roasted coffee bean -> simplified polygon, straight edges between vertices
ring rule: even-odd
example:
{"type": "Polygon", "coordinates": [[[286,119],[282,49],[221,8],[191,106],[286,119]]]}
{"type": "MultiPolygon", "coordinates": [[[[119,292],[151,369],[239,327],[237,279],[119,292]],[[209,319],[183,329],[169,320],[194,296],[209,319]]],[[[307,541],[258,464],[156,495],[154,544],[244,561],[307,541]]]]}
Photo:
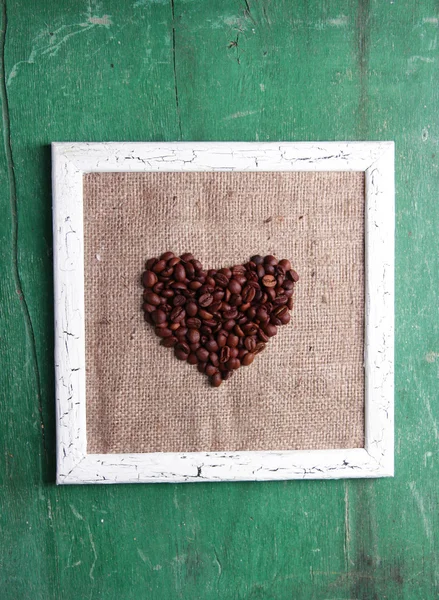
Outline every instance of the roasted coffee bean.
{"type": "Polygon", "coordinates": [[[247,285],[243,288],[242,294],[242,298],[244,303],[250,303],[254,300],[256,292],[256,290],[253,286],[247,285]]]}
{"type": "Polygon", "coordinates": [[[238,357],[239,353],[239,348],[237,347],[232,347],[234,348],[230,348],[230,358],[234,358],[238,357]]]}
{"type": "Polygon", "coordinates": [[[265,349],[265,343],[261,341],[262,342],[258,342],[256,345],[254,352],[253,352],[255,355],[260,353],[261,352],[265,349]]]}
{"type": "Polygon", "coordinates": [[[189,329],[187,335],[187,339],[190,344],[198,343],[200,340],[200,333],[198,329],[189,329]]]}
{"type": "Polygon", "coordinates": [[[151,313],[151,316],[154,322],[154,323],[158,324],[165,323],[167,319],[166,318],[166,314],[163,310],[157,309],[151,313]]]}
{"type": "Polygon", "coordinates": [[[166,267],[161,273],[160,272],[159,279],[162,281],[169,280],[173,273],[173,268],[166,267]]]}
{"type": "Polygon", "coordinates": [[[166,261],[166,262],[175,257],[174,253],[169,251],[164,253],[160,256],[160,260],[162,260],[166,261]]]}
{"type": "Polygon", "coordinates": [[[206,368],[207,364],[206,362],[198,362],[197,368],[200,373],[204,373],[206,368]]]}
{"type": "Polygon", "coordinates": [[[143,286],[147,288],[152,288],[155,284],[158,281],[157,276],[153,271],[148,270],[143,273],[142,280],[143,286]]]}
{"type": "Polygon", "coordinates": [[[180,257],[183,262],[188,262],[194,259],[193,255],[190,253],[185,253],[180,256],[180,257]]]}
{"type": "Polygon", "coordinates": [[[255,350],[257,342],[256,340],[256,336],[249,336],[245,338],[244,343],[245,348],[250,352],[252,352],[255,350]]]}
{"type": "Polygon", "coordinates": [[[176,323],[171,323],[171,325],[169,325],[169,328],[173,331],[175,331],[181,326],[179,322],[174,322],[176,323]]]}
{"type": "Polygon", "coordinates": [[[190,262],[188,262],[184,264],[184,268],[186,273],[186,277],[189,279],[191,279],[194,277],[195,273],[195,269],[192,263],[190,262]]]}
{"type": "Polygon", "coordinates": [[[195,291],[201,288],[203,284],[202,283],[202,282],[196,280],[192,280],[188,285],[188,288],[191,290],[195,291]]]}
{"type": "Polygon", "coordinates": [[[198,358],[201,362],[207,362],[207,361],[209,357],[209,352],[205,348],[201,347],[197,350],[196,354],[198,358]]]}
{"type": "Polygon", "coordinates": [[[274,288],[277,284],[276,278],[272,275],[268,274],[263,277],[262,280],[263,285],[267,288],[274,288]]]}
{"type": "Polygon", "coordinates": [[[246,270],[244,266],[242,265],[236,265],[231,268],[232,275],[233,277],[242,276],[245,274],[246,270]]]}
{"type": "Polygon", "coordinates": [[[212,365],[213,365],[216,367],[218,367],[220,363],[219,361],[219,357],[218,353],[214,352],[210,352],[209,355],[209,359],[212,365]]]}
{"type": "Polygon", "coordinates": [[[207,341],[204,345],[206,349],[210,352],[216,352],[220,349],[216,340],[212,339],[212,340],[207,341]]]}
{"type": "Polygon", "coordinates": [[[184,267],[182,263],[178,263],[174,268],[174,276],[176,281],[179,282],[183,282],[186,278],[186,272],[184,267]]]}
{"type": "Polygon", "coordinates": [[[244,333],[240,325],[238,323],[236,326],[235,324],[234,330],[233,330],[235,334],[239,337],[244,337],[245,334],[244,333]]]}
{"type": "Polygon", "coordinates": [[[278,264],[284,267],[285,271],[290,271],[292,267],[290,261],[286,259],[281,259],[278,264]]]}
{"type": "Polygon", "coordinates": [[[218,368],[216,367],[212,364],[206,364],[205,371],[206,375],[211,376],[216,375],[214,374],[218,373],[218,368]]]}
{"type": "Polygon", "coordinates": [[[227,341],[227,345],[231,348],[233,348],[237,346],[239,341],[239,337],[236,335],[232,333],[231,332],[228,336],[227,341]]]}
{"type": "Polygon", "coordinates": [[[255,265],[259,265],[263,263],[264,262],[264,258],[263,257],[259,255],[254,255],[256,256],[251,257],[250,261],[254,263],[255,265]]]}
{"type": "Polygon", "coordinates": [[[264,257],[264,264],[271,265],[277,265],[278,261],[276,257],[272,255],[268,255],[264,257]]]}
{"type": "Polygon", "coordinates": [[[173,267],[180,262],[180,258],[175,256],[169,260],[168,261],[167,263],[169,267],[173,267]]]}
{"type": "Polygon", "coordinates": [[[229,302],[232,307],[239,307],[242,303],[243,302],[242,297],[240,294],[232,294],[230,298],[229,302]]]}
{"type": "Polygon", "coordinates": [[[245,335],[253,335],[257,333],[259,328],[258,328],[257,324],[251,322],[243,325],[242,324],[242,329],[245,335]]]}
{"type": "Polygon", "coordinates": [[[186,324],[188,328],[196,329],[200,329],[202,324],[201,320],[197,318],[193,317],[189,317],[191,318],[186,318],[186,324]]]}
{"type": "Polygon", "coordinates": [[[185,327],[180,326],[175,332],[174,334],[179,340],[180,341],[184,341],[187,333],[188,331],[189,330],[185,327]]]}
{"type": "Polygon", "coordinates": [[[236,321],[233,319],[228,319],[223,325],[223,329],[227,331],[231,331],[235,326],[236,325],[236,321]]]}
{"type": "Polygon", "coordinates": [[[238,309],[235,307],[230,307],[232,308],[223,311],[223,315],[224,319],[228,320],[231,319],[235,319],[238,315],[238,309]]]}
{"type": "Polygon", "coordinates": [[[237,358],[230,358],[229,361],[228,361],[225,363],[227,368],[230,370],[235,370],[239,368],[241,364],[239,359],[237,358]]]}
{"type": "Polygon", "coordinates": [[[218,372],[219,373],[215,373],[210,379],[211,383],[213,387],[219,387],[221,384],[223,380],[223,379],[220,373],[218,372]]]}
{"type": "Polygon", "coordinates": [[[299,276],[295,270],[291,269],[287,272],[287,275],[292,281],[296,283],[298,280],[299,282],[299,276]]]}
{"type": "Polygon", "coordinates": [[[284,325],[288,324],[291,318],[290,314],[288,311],[279,317],[279,319],[282,325],[284,325]]]}
{"type": "Polygon", "coordinates": [[[160,260],[153,266],[152,271],[157,274],[161,273],[166,267],[166,261],[164,260],[160,260]]]}
{"type": "Polygon", "coordinates": [[[269,336],[261,329],[259,329],[257,333],[259,340],[265,343],[269,341],[269,336]]]}
{"type": "Polygon", "coordinates": [[[225,275],[222,273],[220,272],[215,274],[214,279],[217,285],[219,285],[221,287],[227,287],[229,282],[229,278],[225,275]]]}
{"type": "Polygon", "coordinates": [[[145,295],[145,299],[147,303],[151,305],[156,306],[160,305],[161,303],[160,297],[155,293],[154,292],[150,292],[145,295]]]}
{"type": "Polygon", "coordinates": [[[195,353],[191,352],[186,359],[188,363],[194,365],[198,363],[198,359],[195,353]]]}
{"type": "Polygon", "coordinates": [[[288,300],[287,305],[288,309],[291,310],[292,310],[294,303],[293,299],[291,296],[288,300]]]}
{"type": "Polygon", "coordinates": [[[172,302],[173,306],[182,306],[186,303],[186,299],[184,295],[178,294],[179,295],[175,295],[172,302]]]}
{"type": "Polygon", "coordinates": [[[285,294],[281,294],[277,296],[276,296],[272,303],[275,305],[284,305],[288,302],[288,298],[285,294]]]}
{"type": "Polygon", "coordinates": [[[243,366],[247,366],[251,364],[253,362],[255,355],[255,354],[249,352],[242,358],[241,363],[243,366]]]}
{"type": "Polygon", "coordinates": [[[239,282],[235,279],[231,279],[229,282],[228,288],[231,292],[233,294],[238,294],[240,293],[242,288],[239,282]]]}
{"type": "Polygon", "coordinates": [[[171,336],[163,338],[161,343],[164,347],[171,348],[169,347],[174,347],[178,341],[176,337],[174,336],[171,336]]]}
{"type": "Polygon", "coordinates": [[[267,336],[272,337],[276,335],[277,333],[277,327],[274,325],[270,323],[265,323],[262,327],[264,332],[267,336]]]}
{"type": "Polygon", "coordinates": [[[228,334],[225,332],[222,331],[218,333],[217,337],[217,341],[218,345],[220,348],[226,345],[227,341],[228,334]]]}
{"type": "Polygon", "coordinates": [[[160,295],[168,300],[173,297],[174,297],[175,293],[172,289],[163,289],[160,295]]]}
{"type": "Polygon", "coordinates": [[[270,318],[270,323],[273,325],[277,326],[281,326],[282,324],[281,320],[277,317],[273,315],[270,318]]]}
{"type": "Polygon", "coordinates": [[[203,309],[199,309],[198,312],[199,317],[204,320],[208,320],[212,319],[213,315],[209,312],[203,309]]]}
{"type": "Polygon", "coordinates": [[[222,303],[221,301],[217,301],[219,302],[214,302],[210,305],[209,310],[214,313],[218,312],[221,309],[222,303]]]}
{"type": "Polygon", "coordinates": [[[180,342],[175,345],[174,350],[176,357],[181,360],[186,360],[190,353],[190,351],[189,347],[186,343],[182,342],[180,342]]]}
{"type": "Polygon", "coordinates": [[[194,353],[200,348],[200,343],[192,343],[190,344],[189,344],[191,352],[195,352],[194,353]]]}
{"type": "Polygon", "coordinates": [[[177,307],[174,307],[170,314],[170,317],[171,321],[176,322],[180,322],[185,318],[186,314],[185,310],[180,306],[175,306],[177,307]]]}
{"type": "Polygon", "coordinates": [[[229,360],[230,356],[230,348],[226,345],[221,348],[220,356],[219,359],[221,363],[225,363],[229,360]]]}
{"type": "Polygon", "coordinates": [[[213,301],[213,296],[209,293],[203,293],[198,299],[198,304],[203,308],[207,307],[211,305],[213,301]]]}

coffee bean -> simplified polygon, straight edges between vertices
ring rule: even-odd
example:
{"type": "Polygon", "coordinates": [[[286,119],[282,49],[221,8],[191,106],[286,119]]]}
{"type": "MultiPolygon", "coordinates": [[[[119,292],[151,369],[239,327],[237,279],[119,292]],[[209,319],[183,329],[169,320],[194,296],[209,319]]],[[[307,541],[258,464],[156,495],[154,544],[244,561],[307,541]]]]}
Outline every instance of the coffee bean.
{"type": "Polygon", "coordinates": [[[200,329],[202,324],[201,320],[197,318],[193,317],[191,317],[186,319],[186,324],[188,328],[196,329],[200,329]]]}
{"type": "Polygon", "coordinates": [[[226,345],[227,341],[228,334],[226,332],[222,332],[222,330],[217,336],[217,343],[220,348],[226,345]]]}
{"type": "Polygon", "coordinates": [[[182,342],[180,342],[175,345],[174,349],[175,355],[178,359],[182,360],[186,360],[190,353],[190,351],[189,347],[186,343],[182,342]]]}
{"type": "Polygon", "coordinates": [[[263,257],[259,255],[256,255],[250,258],[251,262],[252,262],[256,265],[260,265],[264,262],[264,258],[263,257]]]}
{"type": "Polygon", "coordinates": [[[235,370],[239,368],[241,364],[239,359],[237,358],[230,358],[229,361],[228,361],[225,363],[227,368],[230,370],[235,370]]]}
{"type": "Polygon", "coordinates": [[[198,329],[189,329],[187,335],[187,339],[190,344],[196,343],[200,341],[200,333],[198,329]]]}
{"type": "Polygon", "coordinates": [[[236,325],[236,321],[233,319],[228,319],[223,325],[223,329],[227,331],[231,331],[235,326],[236,325]]]}
{"type": "Polygon", "coordinates": [[[184,341],[187,333],[188,331],[189,330],[185,327],[180,326],[177,330],[176,328],[174,335],[180,340],[178,341],[184,341]]]}
{"type": "Polygon", "coordinates": [[[242,265],[236,265],[231,268],[232,276],[236,278],[238,276],[242,276],[245,274],[246,270],[244,266],[242,265]]]}
{"type": "Polygon", "coordinates": [[[267,288],[273,288],[277,285],[276,278],[272,275],[268,274],[263,277],[262,280],[263,285],[267,288]]]}
{"type": "Polygon", "coordinates": [[[160,260],[153,266],[152,271],[157,274],[161,273],[166,267],[166,261],[164,260],[160,260]]]}
{"type": "Polygon", "coordinates": [[[244,337],[245,334],[244,333],[240,325],[238,323],[236,326],[235,324],[234,330],[233,330],[235,334],[239,337],[244,337]]]}
{"type": "Polygon", "coordinates": [[[255,354],[249,352],[242,358],[241,363],[241,364],[245,366],[249,366],[253,361],[255,356],[255,354]]]}
{"type": "Polygon", "coordinates": [[[217,352],[219,349],[218,342],[213,339],[208,341],[205,344],[205,348],[210,352],[217,352]]]}
{"type": "Polygon", "coordinates": [[[208,360],[209,356],[209,351],[204,348],[201,347],[197,350],[196,354],[199,360],[203,362],[205,362],[208,360]]]}
{"type": "Polygon", "coordinates": [[[229,360],[230,356],[230,349],[227,345],[222,347],[220,353],[220,357],[219,359],[221,363],[225,363],[229,360]]]}
{"type": "Polygon", "coordinates": [[[275,305],[283,305],[287,303],[288,302],[288,298],[285,294],[281,294],[277,296],[276,296],[272,303],[275,305]]]}
{"type": "Polygon", "coordinates": [[[216,375],[214,374],[218,373],[218,368],[216,367],[212,364],[206,364],[205,371],[206,375],[211,376],[216,375]]]}
{"type": "Polygon", "coordinates": [[[217,387],[219,387],[221,384],[223,380],[220,373],[215,373],[210,379],[212,386],[217,387]]]}
{"type": "Polygon", "coordinates": [[[179,282],[183,282],[186,278],[186,272],[184,267],[183,264],[179,263],[174,267],[174,276],[176,281],[179,282]]]}
{"type": "Polygon", "coordinates": [[[237,346],[239,341],[239,337],[236,335],[232,333],[231,332],[228,336],[227,341],[227,345],[231,348],[233,348],[237,346]]]}
{"type": "Polygon", "coordinates": [[[199,309],[198,312],[199,317],[204,320],[208,320],[212,319],[213,315],[209,312],[203,309],[199,309]]]}
{"type": "Polygon", "coordinates": [[[171,336],[163,338],[161,343],[164,347],[171,348],[169,347],[174,347],[178,341],[176,337],[174,336],[171,336]]]}
{"type": "Polygon", "coordinates": [[[175,295],[172,302],[173,306],[182,306],[186,303],[186,299],[184,295],[178,294],[176,295],[175,295]]]}
{"type": "Polygon", "coordinates": [[[245,348],[250,352],[252,352],[255,350],[256,346],[256,337],[254,336],[249,336],[245,338],[244,343],[245,348]]]}
{"type": "Polygon", "coordinates": [[[269,341],[269,336],[261,329],[259,329],[257,333],[257,338],[258,336],[259,340],[265,343],[269,341]]]}
{"type": "Polygon", "coordinates": [[[291,269],[287,272],[287,275],[295,284],[298,280],[299,282],[299,276],[295,270],[291,269]]]}
{"type": "Polygon", "coordinates": [[[158,281],[157,276],[153,271],[148,270],[143,273],[142,280],[143,286],[147,288],[152,288],[155,284],[158,281]]]}
{"type": "Polygon", "coordinates": [[[213,365],[216,367],[218,367],[220,363],[219,358],[219,356],[217,352],[210,352],[209,355],[209,359],[212,365],[213,365]]]}
{"type": "Polygon", "coordinates": [[[180,257],[183,262],[188,262],[194,259],[193,255],[190,253],[185,253],[180,256],[180,257]]]}
{"type": "Polygon", "coordinates": [[[254,352],[255,355],[260,353],[261,352],[265,349],[265,343],[261,341],[262,342],[258,342],[256,345],[254,352]]]}
{"type": "Polygon", "coordinates": [[[235,279],[231,279],[229,282],[228,288],[232,293],[233,294],[238,294],[240,293],[242,288],[239,282],[235,279]]]}
{"type": "Polygon", "coordinates": [[[151,316],[154,322],[154,323],[158,324],[165,323],[166,321],[166,314],[162,310],[158,309],[151,313],[151,316]]]}
{"type": "Polygon", "coordinates": [[[216,275],[215,273],[214,279],[217,285],[218,285],[221,287],[227,287],[229,282],[229,278],[225,275],[222,273],[217,273],[216,275]]]}
{"type": "Polygon", "coordinates": [[[213,296],[209,293],[205,293],[200,296],[198,300],[198,304],[202,307],[207,307],[211,305],[213,301],[213,296]]]}
{"type": "Polygon", "coordinates": [[[242,295],[242,299],[244,303],[251,303],[255,297],[256,292],[255,288],[249,285],[247,285],[243,288],[242,295]]]}
{"type": "Polygon", "coordinates": [[[180,262],[180,258],[175,256],[169,260],[168,261],[167,263],[169,267],[173,267],[180,262]]]}
{"type": "Polygon", "coordinates": [[[238,310],[236,307],[232,307],[228,309],[223,311],[223,315],[224,319],[228,320],[231,319],[235,319],[238,315],[238,310]]]}
{"type": "Polygon", "coordinates": [[[277,327],[274,325],[270,323],[265,323],[262,327],[264,332],[267,336],[272,337],[276,335],[277,333],[277,327]]]}
{"type": "Polygon", "coordinates": [[[201,288],[203,284],[202,283],[202,282],[196,280],[192,280],[188,285],[188,288],[194,291],[195,291],[201,288]]]}
{"type": "Polygon", "coordinates": [[[290,313],[287,311],[279,317],[279,319],[282,325],[284,325],[288,324],[291,318],[290,313]]]}
{"type": "Polygon", "coordinates": [[[185,318],[186,314],[185,310],[180,306],[175,306],[177,307],[174,307],[170,314],[170,317],[171,321],[176,322],[180,322],[185,318]]]}
{"type": "Polygon", "coordinates": [[[156,306],[160,305],[161,301],[159,296],[155,293],[154,292],[150,292],[145,295],[145,299],[147,303],[151,305],[156,306]]]}

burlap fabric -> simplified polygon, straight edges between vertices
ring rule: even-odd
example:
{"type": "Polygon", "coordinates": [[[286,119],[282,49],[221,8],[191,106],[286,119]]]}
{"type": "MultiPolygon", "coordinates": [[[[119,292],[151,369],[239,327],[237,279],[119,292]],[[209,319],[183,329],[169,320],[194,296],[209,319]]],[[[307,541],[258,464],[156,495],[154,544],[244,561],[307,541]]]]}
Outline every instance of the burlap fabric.
{"type": "Polygon", "coordinates": [[[84,175],[87,436],[89,453],[166,452],[351,448],[364,446],[364,382],[363,359],[364,297],[364,178],[362,173],[97,173],[84,175]],[[175,359],[172,350],[163,348],[142,315],[140,276],[146,259],[168,250],[178,253],[190,251],[208,268],[227,266],[247,261],[251,255],[268,253],[290,259],[301,278],[296,287],[296,302],[290,324],[281,328],[252,366],[240,369],[229,382],[214,390],[196,368],[175,359]]]}

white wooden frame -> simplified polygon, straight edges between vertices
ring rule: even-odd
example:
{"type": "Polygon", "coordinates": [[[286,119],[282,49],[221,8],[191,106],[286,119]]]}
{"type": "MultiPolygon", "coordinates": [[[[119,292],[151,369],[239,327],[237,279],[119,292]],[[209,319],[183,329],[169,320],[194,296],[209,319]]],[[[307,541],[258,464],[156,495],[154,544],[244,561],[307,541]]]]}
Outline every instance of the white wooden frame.
{"type": "Polygon", "coordinates": [[[53,169],[53,200],[56,396],[57,446],[57,484],[91,483],[174,482],[351,478],[392,476],[394,455],[393,411],[394,295],[394,142],[232,143],[56,143],[52,145],[53,169]],[[365,363],[366,384],[365,399],[365,448],[329,450],[119,454],[86,454],[86,429],[83,232],[83,172],[180,171],[227,171],[365,171],[366,187],[365,238],[366,242],[365,363]]]}

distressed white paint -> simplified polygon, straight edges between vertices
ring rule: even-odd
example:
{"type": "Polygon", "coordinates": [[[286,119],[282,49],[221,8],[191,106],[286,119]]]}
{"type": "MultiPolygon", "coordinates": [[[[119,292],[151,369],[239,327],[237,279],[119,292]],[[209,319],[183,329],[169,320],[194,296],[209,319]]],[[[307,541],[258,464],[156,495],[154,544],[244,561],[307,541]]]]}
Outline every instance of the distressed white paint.
{"type": "Polygon", "coordinates": [[[183,143],[58,143],[52,144],[53,164],[53,206],[55,305],[56,418],[57,424],[57,483],[104,483],[318,479],[393,476],[393,433],[394,211],[394,142],[364,142],[206,143],[183,143]],[[111,454],[106,455],[86,454],[84,294],[82,181],[84,172],[185,171],[225,171],[364,171],[366,179],[366,210],[365,229],[366,251],[365,360],[366,387],[365,400],[366,436],[364,449],[261,452],[111,454]]]}

